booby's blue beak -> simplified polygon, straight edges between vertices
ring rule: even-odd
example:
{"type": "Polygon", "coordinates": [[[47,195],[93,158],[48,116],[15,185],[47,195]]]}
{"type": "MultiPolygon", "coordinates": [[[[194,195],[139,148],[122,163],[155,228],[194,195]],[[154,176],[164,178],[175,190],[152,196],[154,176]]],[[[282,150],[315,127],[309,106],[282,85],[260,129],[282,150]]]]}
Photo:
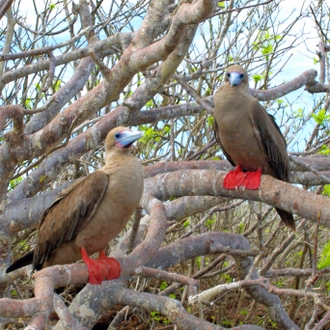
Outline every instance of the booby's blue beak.
{"type": "Polygon", "coordinates": [[[115,146],[121,148],[129,147],[133,143],[144,135],[145,134],[141,131],[122,130],[122,131],[117,132],[114,136],[116,141],[115,146]]]}
{"type": "Polygon", "coordinates": [[[237,86],[241,84],[244,78],[244,74],[240,72],[238,72],[232,71],[234,72],[229,72],[227,73],[228,77],[228,81],[229,81],[231,86],[237,86]]]}

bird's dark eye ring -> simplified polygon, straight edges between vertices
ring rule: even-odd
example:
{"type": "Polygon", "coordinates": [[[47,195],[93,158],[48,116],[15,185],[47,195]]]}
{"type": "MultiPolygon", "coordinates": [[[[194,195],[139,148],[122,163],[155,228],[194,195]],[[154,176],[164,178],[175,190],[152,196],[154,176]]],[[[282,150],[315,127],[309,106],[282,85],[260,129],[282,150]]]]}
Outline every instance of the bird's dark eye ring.
{"type": "Polygon", "coordinates": [[[121,133],[120,132],[116,132],[118,133],[114,133],[116,134],[114,135],[116,139],[117,139],[121,137],[121,133]]]}

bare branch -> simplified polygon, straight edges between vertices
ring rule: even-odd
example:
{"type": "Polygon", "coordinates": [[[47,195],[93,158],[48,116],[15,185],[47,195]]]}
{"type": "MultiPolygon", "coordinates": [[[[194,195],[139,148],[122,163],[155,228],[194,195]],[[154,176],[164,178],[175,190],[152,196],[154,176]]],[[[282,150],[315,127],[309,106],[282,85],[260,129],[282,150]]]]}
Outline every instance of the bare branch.
{"type": "Polygon", "coordinates": [[[12,4],[13,0],[1,0],[0,5],[0,19],[2,19],[2,18],[8,10],[12,4]]]}

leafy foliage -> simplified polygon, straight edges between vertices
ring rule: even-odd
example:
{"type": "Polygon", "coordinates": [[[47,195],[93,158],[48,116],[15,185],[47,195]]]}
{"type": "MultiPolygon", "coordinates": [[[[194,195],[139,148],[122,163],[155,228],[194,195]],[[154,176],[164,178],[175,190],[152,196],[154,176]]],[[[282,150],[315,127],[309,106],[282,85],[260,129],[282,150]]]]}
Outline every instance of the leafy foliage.
{"type": "Polygon", "coordinates": [[[312,117],[316,122],[316,123],[320,125],[325,125],[328,121],[329,123],[330,117],[330,113],[329,115],[325,109],[321,109],[316,113],[312,113],[312,117]]]}
{"type": "Polygon", "coordinates": [[[330,241],[328,241],[324,246],[321,253],[319,263],[318,261],[317,267],[318,269],[322,269],[330,266],[330,241]]]}

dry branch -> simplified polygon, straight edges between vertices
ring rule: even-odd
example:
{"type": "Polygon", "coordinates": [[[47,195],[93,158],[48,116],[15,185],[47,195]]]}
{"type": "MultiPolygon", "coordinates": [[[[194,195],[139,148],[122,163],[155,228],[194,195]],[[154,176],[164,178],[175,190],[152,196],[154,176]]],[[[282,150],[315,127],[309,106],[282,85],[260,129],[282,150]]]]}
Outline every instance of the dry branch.
{"type": "Polygon", "coordinates": [[[151,192],[155,196],[161,200],[176,196],[199,195],[209,195],[260,201],[306,218],[316,223],[319,210],[321,214],[320,221],[325,227],[330,228],[330,218],[329,201],[327,197],[319,196],[281,181],[275,179],[267,175],[262,176],[261,184],[259,190],[243,190],[241,187],[236,190],[228,190],[222,187],[222,183],[225,173],[212,170],[179,170],[179,171],[163,174],[154,177],[146,180],[146,190],[151,192]]]}

